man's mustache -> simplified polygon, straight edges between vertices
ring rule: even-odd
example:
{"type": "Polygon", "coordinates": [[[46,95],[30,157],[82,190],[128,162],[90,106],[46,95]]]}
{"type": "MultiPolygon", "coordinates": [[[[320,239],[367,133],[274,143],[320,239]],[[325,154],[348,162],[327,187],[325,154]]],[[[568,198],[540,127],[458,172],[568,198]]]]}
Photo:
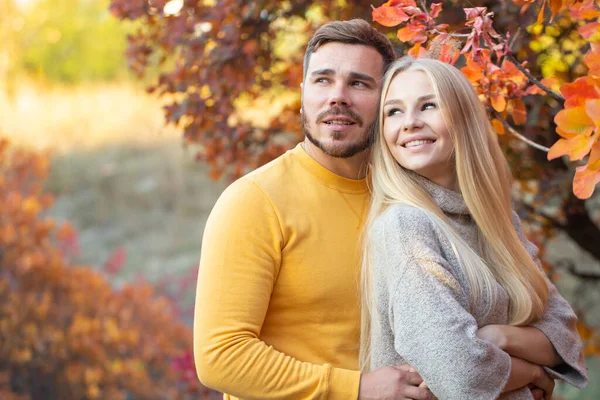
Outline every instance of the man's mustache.
{"type": "Polygon", "coordinates": [[[358,124],[359,127],[362,127],[363,121],[360,116],[349,109],[345,107],[335,106],[325,111],[324,111],[317,115],[316,122],[318,123],[322,122],[326,118],[332,116],[343,116],[347,117],[351,119],[358,124]]]}

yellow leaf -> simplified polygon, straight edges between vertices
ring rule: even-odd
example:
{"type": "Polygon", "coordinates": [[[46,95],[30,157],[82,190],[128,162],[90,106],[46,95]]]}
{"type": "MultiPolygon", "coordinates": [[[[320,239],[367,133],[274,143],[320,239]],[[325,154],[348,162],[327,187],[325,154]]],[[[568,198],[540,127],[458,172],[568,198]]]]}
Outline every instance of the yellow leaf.
{"type": "Polygon", "coordinates": [[[547,156],[548,160],[551,160],[564,155],[569,155],[571,161],[580,160],[588,154],[594,142],[595,137],[590,137],[583,135],[579,135],[571,139],[559,139],[550,149],[547,156]]]}
{"type": "Polygon", "coordinates": [[[554,118],[554,121],[561,130],[568,133],[584,134],[589,134],[593,129],[594,123],[588,116],[584,107],[581,106],[560,110],[554,118]]]}
{"type": "Polygon", "coordinates": [[[493,107],[496,111],[501,112],[505,110],[507,102],[506,101],[505,97],[501,94],[493,94],[491,95],[490,96],[491,102],[493,107]]]}

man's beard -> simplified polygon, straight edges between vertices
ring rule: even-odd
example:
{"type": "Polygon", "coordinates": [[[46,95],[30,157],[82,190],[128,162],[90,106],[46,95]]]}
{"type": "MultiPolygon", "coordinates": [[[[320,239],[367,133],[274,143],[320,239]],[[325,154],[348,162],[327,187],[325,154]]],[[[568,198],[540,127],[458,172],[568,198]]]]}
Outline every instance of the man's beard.
{"type": "MultiPolygon", "coordinates": [[[[310,142],[326,154],[335,158],[349,158],[370,148],[374,142],[376,125],[376,120],[368,127],[362,140],[356,143],[344,143],[328,145],[322,143],[311,134],[308,128],[308,119],[304,110],[302,110],[301,119],[301,124],[303,132],[310,142]]],[[[350,115],[347,109],[339,107],[330,110],[317,116],[316,121],[317,124],[328,115],[347,115],[356,120],[360,127],[362,120],[354,114],[350,115]]],[[[344,133],[338,132],[333,132],[331,137],[335,140],[341,139],[344,133]]]]}

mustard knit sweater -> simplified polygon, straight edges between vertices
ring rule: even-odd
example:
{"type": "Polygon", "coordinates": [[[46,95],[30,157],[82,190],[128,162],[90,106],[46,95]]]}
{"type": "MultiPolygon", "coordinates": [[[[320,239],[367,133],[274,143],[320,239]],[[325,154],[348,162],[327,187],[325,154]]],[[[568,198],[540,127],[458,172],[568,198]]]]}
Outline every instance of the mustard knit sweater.
{"type": "Polygon", "coordinates": [[[360,249],[359,236],[368,205],[369,196],[366,180],[349,180],[330,172],[315,161],[299,145],[277,159],[235,182],[224,191],[211,213],[204,232],[196,298],[194,329],[194,355],[199,378],[205,385],[238,398],[251,399],[357,399],[359,386],[358,351],[360,324],[358,293],[360,249]]]}

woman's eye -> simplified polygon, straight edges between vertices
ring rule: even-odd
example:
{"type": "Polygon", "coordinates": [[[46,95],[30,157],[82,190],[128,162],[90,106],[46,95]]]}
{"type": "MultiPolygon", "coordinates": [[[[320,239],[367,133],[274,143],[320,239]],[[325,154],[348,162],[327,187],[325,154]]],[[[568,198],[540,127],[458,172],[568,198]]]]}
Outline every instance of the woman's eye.
{"type": "Polygon", "coordinates": [[[429,103],[424,103],[422,107],[422,111],[423,110],[433,109],[436,108],[436,104],[432,102],[427,102],[429,103]]]}
{"type": "Polygon", "coordinates": [[[392,108],[387,112],[387,116],[390,116],[400,114],[402,111],[400,109],[396,108],[392,108]]]}

